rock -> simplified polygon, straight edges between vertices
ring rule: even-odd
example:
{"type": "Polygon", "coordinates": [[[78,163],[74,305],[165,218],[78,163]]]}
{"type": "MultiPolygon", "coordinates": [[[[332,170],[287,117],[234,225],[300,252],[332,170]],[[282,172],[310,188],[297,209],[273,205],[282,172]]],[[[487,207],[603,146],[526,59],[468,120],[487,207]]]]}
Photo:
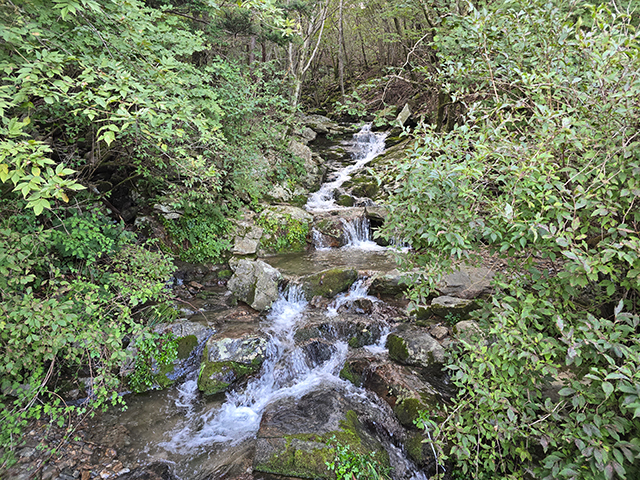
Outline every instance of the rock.
{"type": "Polygon", "coordinates": [[[391,407],[402,425],[408,428],[415,428],[413,422],[417,419],[420,411],[431,408],[438,402],[439,395],[432,385],[427,382],[419,371],[409,366],[395,364],[383,358],[379,358],[369,354],[362,355],[358,354],[349,357],[340,373],[341,377],[351,381],[354,385],[365,388],[375,393],[391,407]]]}
{"type": "Polygon", "coordinates": [[[326,387],[321,390],[309,393],[298,399],[287,398],[274,402],[265,409],[257,436],[254,471],[292,477],[322,479],[335,479],[335,474],[327,469],[326,462],[334,462],[335,449],[326,443],[339,442],[354,452],[365,455],[372,453],[378,462],[387,467],[391,464],[389,456],[375,435],[366,427],[377,422],[380,428],[388,427],[399,436],[403,435],[398,426],[388,419],[380,418],[379,413],[370,411],[365,412],[361,401],[347,398],[344,391],[338,387],[326,387]]]}
{"type": "Polygon", "coordinates": [[[435,325],[437,326],[432,327],[430,331],[431,335],[438,340],[442,340],[449,335],[449,331],[447,327],[440,325],[435,325]]]}
{"type": "Polygon", "coordinates": [[[117,477],[120,480],[178,480],[172,473],[169,465],[162,463],[154,463],[149,465],[136,468],[117,477]]]}
{"type": "Polygon", "coordinates": [[[211,395],[225,391],[231,386],[259,369],[265,357],[268,340],[265,335],[259,331],[258,325],[239,325],[228,326],[227,330],[211,337],[207,342],[203,355],[203,361],[198,379],[198,388],[206,395],[211,395]]]}
{"type": "Polygon", "coordinates": [[[476,321],[468,320],[464,320],[466,321],[461,321],[455,324],[452,330],[456,338],[465,342],[470,343],[478,340],[482,343],[484,336],[482,331],[476,321]]]}
{"type": "Polygon", "coordinates": [[[479,308],[476,302],[471,300],[458,298],[449,296],[441,296],[432,300],[429,310],[432,314],[442,318],[455,318],[459,320],[466,319],[468,318],[470,312],[479,308]]]}
{"type": "Polygon", "coordinates": [[[306,127],[305,127],[300,131],[295,133],[297,133],[297,134],[301,139],[304,143],[308,143],[312,142],[316,139],[317,135],[315,131],[310,128],[306,127]]]}
{"type": "Polygon", "coordinates": [[[302,123],[306,126],[318,133],[322,134],[326,134],[330,132],[330,130],[337,131],[341,131],[339,125],[327,117],[320,115],[303,115],[301,119],[302,123]]]}
{"type": "Polygon", "coordinates": [[[279,283],[282,278],[280,272],[263,261],[242,259],[229,261],[234,274],[228,282],[227,286],[237,299],[246,303],[256,310],[263,311],[268,309],[277,299],[279,295],[278,289],[279,283]]]}
{"type": "Polygon", "coordinates": [[[410,118],[411,114],[412,114],[410,109],[409,104],[405,104],[404,108],[402,110],[398,115],[396,119],[396,124],[397,122],[400,126],[404,126],[405,122],[410,118]]]}
{"type": "Polygon", "coordinates": [[[259,243],[263,233],[263,229],[253,224],[250,228],[235,236],[234,241],[234,246],[231,252],[235,255],[248,255],[255,254],[257,251],[259,243]]]}
{"type": "Polygon", "coordinates": [[[258,251],[258,256],[279,253],[304,251],[307,245],[306,238],[310,229],[310,225],[313,220],[313,216],[300,208],[286,205],[266,207],[261,213],[257,222],[264,230],[258,251]]]}
{"type": "Polygon", "coordinates": [[[329,319],[323,314],[308,314],[306,323],[299,327],[294,336],[297,343],[306,342],[313,339],[321,339],[331,341],[345,341],[353,348],[358,348],[378,342],[386,325],[384,320],[373,315],[366,315],[344,314],[344,313],[329,319]]]}
{"type": "Polygon", "coordinates": [[[388,216],[388,211],[386,207],[378,206],[366,206],[365,209],[365,216],[372,222],[377,222],[381,224],[385,222],[388,216]]]}
{"type": "Polygon", "coordinates": [[[422,328],[404,325],[398,328],[397,332],[390,334],[387,338],[387,347],[389,351],[389,357],[394,360],[403,364],[425,367],[429,367],[435,364],[443,364],[445,357],[445,353],[442,346],[422,328]]]}
{"type": "Polygon", "coordinates": [[[369,290],[371,294],[385,296],[398,296],[403,294],[408,289],[408,285],[405,282],[401,273],[397,269],[384,274],[377,274],[372,281],[369,290]]]}
{"type": "Polygon", "coordinates": [[[167,220],[174,220],[178,219],[182,216],[183,212],[178,209],[173,208],[171,205],[165,204],[155,204],[153,208],[163,217],[167,220]]]}
{"type": "Polygon", "coordinates": [[[459,270],[445,276],[438,287],[438,291],[445,296],[454,296],[460,298],[471,299],[485,295],[490,294],[492,290],[491,283],[495,272],[485,267],[474,267],[463,265],[459,270]]]}
{"type": "Polygon", "coordinates": [[[346,291],[357,279],[358,275],[357,270],[340,267],[329,269],[317,273],[305,276],[300,279],[305,296],[309,300],[318,295],[326,297],[332,297],[341,292],[346,291]]]}

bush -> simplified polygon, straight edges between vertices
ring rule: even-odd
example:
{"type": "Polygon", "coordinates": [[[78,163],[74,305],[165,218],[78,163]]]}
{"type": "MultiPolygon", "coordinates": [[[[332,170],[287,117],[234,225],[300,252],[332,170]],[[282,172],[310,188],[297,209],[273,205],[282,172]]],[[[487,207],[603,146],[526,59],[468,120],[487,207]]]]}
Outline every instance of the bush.
{"type": "Polygon", "coordinates": [[[479,261],[478,253],[483,250],[505,259],[510,264],[506,277],[496,279],[494,300],[477,317],[491,342],[481,347],[463,344],[453,355],[448,368],[459,391],[454,404],[423,418],[422,425],[431,429],[441,457],[454,461],[460,473],[478,478],[633,478],[637,477],[640,430],[638,392],[638,308],[640,268],[640,213],[636,207],[640,161],[637,120],[640,109],[640,50],[632,17],[578,2],[495,2],[482,9],[471,8],[463,15],[451,15],[440,28],[434,42],[441,60],[437,81],[463,115],[446,123],[452,128],[444,133],[423,125],[410,158],[399,167],[386,232],[403,231],[415,249],[414,263],[425,269],[424,281],[414,286],[414,299],[425,301],[434,282],[458,260],[479,261]]]}

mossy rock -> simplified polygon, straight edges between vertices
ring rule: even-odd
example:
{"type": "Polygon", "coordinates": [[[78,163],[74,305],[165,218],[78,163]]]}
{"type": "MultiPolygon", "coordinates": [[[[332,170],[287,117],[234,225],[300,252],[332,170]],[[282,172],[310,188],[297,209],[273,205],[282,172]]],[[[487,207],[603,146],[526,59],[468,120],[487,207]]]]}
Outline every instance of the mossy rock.
{"type": "Polygon", "coordinates": [[[326,270],[306,276],[301,279],[305,296],[309,300],[316,296],[321,296],[329,298],[333,297],[339,293],[347,290],[358,278],[358,272],[354,269],[347,269],[339,267],[326,270]]]}
{"type": "Polygon", "coordinates": [[[343,194],[338,196],[336,203],[340,206],[347,207],[351,207],[355,204],[355,200],[352,196],[344,194],[343,194]]]}
{"type": "Polygon", "coordinates": [[[177,359],[185,359],[189,357],[192,351],[196,348],[198,344],[198,338],[194,335],[188,335],[178,339],[177,348],[177,359]]]}
{"type": "Polygon", "coordinates": [[[409,458],[425,471],[434,471],[435,463],[435,458],[427,440],[426,436],[420,433],[416,432],[408,438],[405,444],[405,449],[409,458]]]}
{"type": "Polygon", "coordinates": [[[373,456],[373,460],[383,468],[389,468],[389,456],[378,441],[359,419],[364,412],[356,413],[362,406],[358,403],[349,403],[338,390],[328,390],[321,392],[312,392],[298,399],[283,399],[269,406],[265,411],[257,436],[256,451],[253,467],[254,471],[288,477],[329,480],[335,478],[335,473],[327,468],[327,463],[334,463],[337,455],[335,446],[339,444],[354,455],[373,456]]]}
{"type": "Polygon", "coordinates": [[[396,404],[393,409],[400,423],[406,427],[411,428],[415,426],[414,421],[418,419],[420,412],[427,407],[417,398],[405,398],[399,400],[396,404]]]}
{"type": "Polygon", "coordinates": [[[332,480],[336,478],[335,473],[328,468],[327,464],[334,463],[336,455],[335,444],[339,444],[357,455],[366,455],[373,453],[373,460],[385,468],[390,466],[389,457],[386,451],[372,448],[359,434],[360,426],[357,415],[354,411],[347,411],[345,420],[340,423],[340,429],[321,434],[302,434],[286,435],[281,438],[267,439],[278,453],[274,453],[267,461],[254,464],[255,471],[289,477],[319,480],[332,480]]]}
{"type": "Polygon", "coordinates": [[[225,269],[218,271],[217,274],[218,279],[226,279],[230,278],[233,274],[233,273],[234,272],[229,269],[225,269]]]}
{"type": "Polygon", "coordinates": [[[219,362],[203,362],[198,378],[198,389],[205,395],[212,395],[226,391],[230,386],[245,377],[257,371],[260,365],[259,363],[247,365],[231,361],[223,361],[219,362]]]}
{"type": "Polygon", "coordinates": [[[342,378],[350,382],[355,386],[360,387],[364,384],[364,380],[362,376],[357,373],[352,369],[350,364],[346,364],[342,369],[339,374],[340,378],[342,378]]]}
{"type": "Polygon", "coordinates": [[[387,338],[387,342],[386,345],[388,349],[389,353],[389,357],[402,363],[404,363],[409,357],[409,352],[406,343],[404,339],[394,334],[390,334],[387,338]]]}

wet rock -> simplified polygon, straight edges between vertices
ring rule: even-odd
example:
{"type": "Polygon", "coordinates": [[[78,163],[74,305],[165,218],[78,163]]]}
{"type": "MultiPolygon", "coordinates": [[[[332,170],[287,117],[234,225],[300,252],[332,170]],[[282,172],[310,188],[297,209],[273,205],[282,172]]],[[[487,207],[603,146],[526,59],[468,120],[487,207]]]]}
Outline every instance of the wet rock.
{"type": "Polygon", "coordinates": [[[441,364],[444,362],[445,354],[443,347],[430,335],[422,328],[403,325],[394,333],[390,334],[387,338],[387,347],[389,350],[389,357],[394,360],[403,364],[425,367],[429,367],[435,364],[441,364]]]}
{"type": "Polygon", "coordinates": [[[311,315],[307,317],[307,321],[295,332],[294,339],[298,342],[305,342],[309,340],[318,338],[331,341],[342,341],[347,342],[353,348],[358,348],[378,342],[386,325],[385,319],[369,316],[350,314],[341,314],[338,316],[330,319],[323,315],[311,315]]]}
{"type": "Polygon", "coordinates": [[[239,326],[232,330],[227,330],[211,337],[207,342],[203,355],[203,361],[198,379],[198,388],[206,395],[211,395],[226,391],[229,387],[243,379],[247,376],[258,371],[265,357],[268,340],[265,335],[258,330],[257,325],[239,326]]]}
{"type": "Polygon", "coordinates": [[[172,474],[170,466],[164,463],[153,463],[153,464],[136,468],[127,473],[121,475],[116,478],[121,480],[177,480],[177,477],[172,474]]]}
{"type": "Polygon", "coordinates": [[[305,296],[309,300],[318,295],[326,297],[333,297],[339,293],[345,291],[357,280],[358,274],[356,270],[347,268],[337,267],[306,276],[300,279],[305,296]]]}
{"type": "Polygon", "coordinates": [[[373,295],[390,296],[398,296],[404,294],[408,287],[403,278],[402,274],[398,270],[394,270],[385,274],[379,274],[375,276],[371,283],[369,290],[373,295]]]}
{"type": "Polygon", "coordinates": [[[375,393],[391,407],[401,424],[408,428],[415,428],[414,422],[418,417],[420,411],[431,408],[438,402],[441,397],[440,393],[426,380],[423,372],[413,367],[393,363],[383,357],[379,357],[366,353],[357,352],[349,356],[339,376],[358,386],[364,388],[375,393]]]}
{"type": "Polygon", "coordinates": [[[458,298],[449,296],[441,296],[432,300],[429,310],[432,314],[442,318],[450,317],[462,320],[468,318],[470,312],[479,308],[476,302],[471,300],[458,298]]]}
{"type": "Polygon", "coordinates": [[[376,412],[364,412],[362,402],[355,399],[349,399],[339,387],[326,387],[321,390],[309,393],[298,399],[288,398],[273,403],[265,410],[257,436],[256,454],[253,467],[254,471],[302,478],[331,479],[335,478],[335,474],[327,469],[326,462],[333,462],[335,452],[332,446],[326,443],[338,441],[342,444],[350,447],[354,452],[366,455],[372,453],[381,464],[388,466],[390,461],[380,442],[368,427],[378,420],[380,425],[389,425],[399,435],[403,435],[394,423],[380,418],[370,418],[376,416],[376,412]]]}
{"type": "Polygon", "coordinates": [[[178,358],[183,359],[187,358],[195,347],[213,333],[213,328],[199,323],[186,320],[182,320],[169,324],[160,324],[153,330],[157,333],[165,333],[169,330],[178,341],[178,358]]]}
{"type": "Polygon", "coordinates": [[[277,299],[279,295],[278,290],[279,283],[282,278],[281,274],[277,270],[266,263],[259,260],[230,260],[230,265],[234,272],[234,274],[228,282],[227,286],[237,299],[246,303],[256,310],[263,311],[268,309],[277,299]]]}
{"type": "Polygon", "coordinates": [[[325,340],[315,338],[306,341],[299,345],[298,345],[305,357],[307,365],[311,368],[321,365],[328,361],[336,351],[336,347],[331,343],[325,340]]]}
{"type": "Polygon", "coordinates": [[[385,222],[388,215],[388,211],[386,207],[380,206],[366,206],[365,209],[365,215],[370,221],[375,222],[381,224],[385,222]]]}
{"type": "Polygon", "coordinates": [[[492,292],[491,282],[495,272],[485,267],[474,267],[463,265],[459,270],[445,276],[438,287],[438,291],[445,296],[452,296],[460,298],[471,299],[489,294],[492,292]]]}

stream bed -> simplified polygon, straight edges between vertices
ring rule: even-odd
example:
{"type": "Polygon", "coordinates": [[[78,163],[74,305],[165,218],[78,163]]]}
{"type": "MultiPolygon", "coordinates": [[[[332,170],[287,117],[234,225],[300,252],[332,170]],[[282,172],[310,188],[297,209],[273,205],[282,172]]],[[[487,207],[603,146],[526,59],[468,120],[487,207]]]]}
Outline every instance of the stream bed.
{"type": "MultiPolygon", "coordinates": [[[[279,298],[264,315],[240,304],[236,306],[223,287],[205,289],[190,304],[194,309],[183,322],[198,330],[198,345],[175,375],[176,383],[170,388],[127,397],[127,411],[110,411],[100,416],[96,426],[97,437],[117,426],[125,431],[119,447],[120,461],[133,466],[161,462],[169,465],[172,477],[180,480],[306,478],[326,478],[326,457],[316,458],[327,443],[336,442],[336,435],[353,440],[365,450],[375,452],[392,470],[393,479],[418,480],[429,478],[424,470],[434,468],[429,459],[419,465],[407,455],[409,443],[420,437],[420,433],[398,420],[397,406],[405,401],[398,396],[391,399],[373,371],[387,372],[392,382],[405,381],[399,378],[423,375],[400,365],[389,365],[386,337],[406,314],[401,300],[387,302],[368,293],[371,276],[397,271],[397,250],[379,245],[372,240],[368,221],[343,220],[345,245],[339,248],[330,248],[317,241],[313,249],[303,253],[270,256],[262,259],[281,273],[286,281],[279,298]],[[260,368],[223,393],[203,397],[198,388],[201,359],[209,338],[257,338],[261,359],[260,368]],[[357,270],[359,278],[349,289],[331,299],[306,298],[297,278],[337,267],[357,270]],[[364,380],[358,385],[345,372],[347,363],[353,372],[359,368],[375,380],[367,389],[364,380]]],[[[384,133],[372,133],[368,125],[346,142],[344,150],[349,157],[335,163],[319,191],[310,195],[306,210],[312,214],[340,215],[343,208],[335,204],[335,190],[384,150],[384,133]]],[[[420,384],[414,391],[437,393],[420,384]]]]}

